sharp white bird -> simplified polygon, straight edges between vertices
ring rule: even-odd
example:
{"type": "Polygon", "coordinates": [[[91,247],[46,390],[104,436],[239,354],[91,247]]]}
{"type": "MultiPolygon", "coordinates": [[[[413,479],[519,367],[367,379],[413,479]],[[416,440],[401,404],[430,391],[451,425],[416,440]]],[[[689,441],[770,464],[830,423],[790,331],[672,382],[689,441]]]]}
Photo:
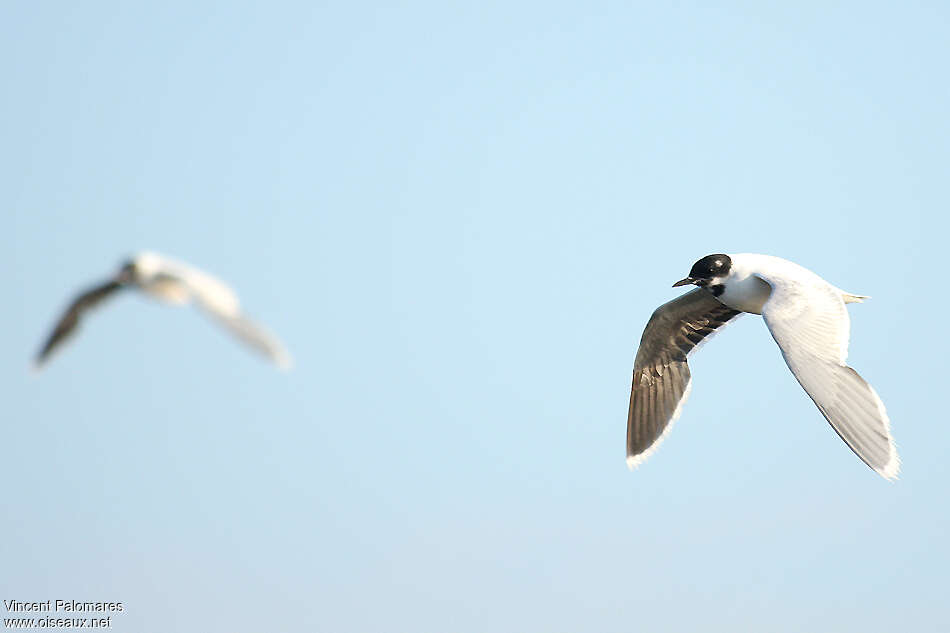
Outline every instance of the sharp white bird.
{"type": "Polygon", "coordinates": [[[632,470],[652,454],[670,430],[688,396],[692,384],[687,358],[705,339],[742,312],[762,315],[790,370],[835,431],[861,460],[886,479],[896,479],[900,464],[885,407],[875,391],[846,363],[851,325],[845,303],[861,302],[868,297],[844,292],[812,272],[792,262],[776,257],[754,254],[712,254],[697,261],[686,278],[674,283],[674,287],[691,284],[699,287],[657,308],[647,324],[635,359],[627,429],[627,464],[632,470]]]}
{"type": "Polygon", "coordinates": [[[61,346],[76,330],[80,320],[86,312],[122,288],[135,288],[162,302],[177,305],[187,304],[192,300],[210,316],[242,341],[284,369],[288,369],[292,362],[290,356],[278,339],[242,314],[237,296],[231,288],[213,276],[185,264],[151,252],[141,252],[123,264],[116,274],[106,281],[79,294],[66,309],[35,359],[35,366],[38,370],[47,362],[51,354],[61,346]]]}

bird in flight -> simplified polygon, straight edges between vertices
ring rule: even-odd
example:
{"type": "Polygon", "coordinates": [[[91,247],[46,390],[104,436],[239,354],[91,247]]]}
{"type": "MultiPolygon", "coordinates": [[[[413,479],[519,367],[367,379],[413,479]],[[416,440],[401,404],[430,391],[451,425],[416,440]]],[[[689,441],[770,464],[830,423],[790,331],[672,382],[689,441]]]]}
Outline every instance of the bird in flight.
{"type": "Polygon", "coordinates": [[[66,309],[35,358],[34,366],[39,370],[75,331],[82,317],[90,310],[122,288],[136,288],[156,300],[175,305],[183,305],[193,301],[211,317],[239,339],[284,369],[291,367],[291,358],[278,339],[242,314],[236,294],[230,287],[209,274],[182,263],[151,252],[142,252],[125,262],[111,278],[79,294],[66,309]]]}
{"type": "Polygon", "coordinates": [[[890,430],[890,422],[882,401],[870,385],[846,363],[851,325],[845,303],[861,302],[868,297],[844,292],[810,271],[790,261],[771,256],[752,254],[711,254],[695,262],[688,276],[672,286],[695,285],[699,287],[657,308],[644,330],[635,360],[628,417],[626,450],[628,466],[633,469],[651,455],[669,432],[690,392],[691,380],[687,357],[710,335],[743,312],[762,315],[792,374],[841,438],[861,460],[886,479],[895,479],[901,465],[890,430]]]}

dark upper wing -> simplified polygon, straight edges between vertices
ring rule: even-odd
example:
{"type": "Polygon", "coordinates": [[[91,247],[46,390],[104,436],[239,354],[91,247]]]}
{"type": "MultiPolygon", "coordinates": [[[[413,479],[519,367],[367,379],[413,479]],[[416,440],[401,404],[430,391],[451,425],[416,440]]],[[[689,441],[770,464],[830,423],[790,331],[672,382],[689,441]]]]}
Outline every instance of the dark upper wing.
{"type": "Polygon", "coordinates": [[[653,314],[644,331],[635,360],[627,429],[627,463],[630,468],[636,467],[652,453],[669,430],[689,392],[691,379],[686,357],[703,340],[740,313],[724,305],[705,289],[696,289],[659,307],[653,314]]]}
{"type": "Polygon", "coordinates": [[[76,297],[59,320],[54,329],[35,359],[35,366],[38,368],[44,364],[52,352],[56,348],[76,330],[80,318],[84,312],[93,307],[120,288],[123,284],[114,279],[86,291],[76,297]]]}

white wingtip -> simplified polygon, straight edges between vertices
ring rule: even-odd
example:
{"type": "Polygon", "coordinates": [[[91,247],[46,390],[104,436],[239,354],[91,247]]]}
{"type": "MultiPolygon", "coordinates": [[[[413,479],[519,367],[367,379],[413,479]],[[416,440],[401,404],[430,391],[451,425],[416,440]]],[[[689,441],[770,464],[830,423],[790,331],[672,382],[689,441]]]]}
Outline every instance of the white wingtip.
{"type": "MultiPolygon", "coordinates": [[[[640,454],[627,456],[626,463],[628,469],[632,471],[639,467],[649,457],[653,454],[654,450],[647,450],[640,454]]],[[[657,445],[665,437],[665,433],[661,438],[657,440],[657,445]]]]}
{"type": "Polygon", "coordinates": [[[293,369],[294,365],[293,359],[289,355],[285,353],[276,358],[275,362],[278,368],[283,371],[289,371],[293,369]]]}
{"type": "Polygon", "coordinates": [[[878,414],[884,426],[888,441],[889,449],[889,455],[888,462],[880,469],[874,469],[887,480],[893,481],[898,478],[901,463],[891,431],[891,423],[882,400],[871,385],[866,384],[874,400],[878,414]]]}
{"type": "Polygon", "coordinates": [[[877,471],[881,476],[890,481],[894,481],[898,479],[900,468],[900,460],[896,453],[896,448],[895,451],[892,455],[890,461],[881,469],[877,471]]]}

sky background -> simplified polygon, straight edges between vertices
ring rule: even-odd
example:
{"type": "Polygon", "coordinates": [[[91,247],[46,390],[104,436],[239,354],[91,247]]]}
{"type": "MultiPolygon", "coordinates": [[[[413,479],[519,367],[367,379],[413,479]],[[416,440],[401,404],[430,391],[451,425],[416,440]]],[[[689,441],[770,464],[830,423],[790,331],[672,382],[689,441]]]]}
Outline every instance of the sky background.
{"type": "Polygon", "coordinates": [[[488,2],[330,2],[4,3],[0,9],[0,209],[0,263],[8,284],[0,322],[4,390],[0,599],[122,601],[115,631],[539,632],[947,631],[947,569],[950,564],[944,337],[937,332],[950,310],[946,290],[950,149],[950,9],[943,3],[763,3],[488,2]],[[696,259],[713,252],[760,252],[792,259],[848,291],[874,297],[853,307],[851,364],[875,387],[888,407],[904,466],[900,481],[889,483],[862,464],[841,442],[791,376],[760,317],[745,315],[692,358],[693,393],[676,428],[657,453],[634,473],[624,467],[624,438],[632,363],[644,324],[696,259]],[[235,285],[248,314],[282,336],[296,359],[295,370],[282,374],[240,346],[194,310],[167,307],[130,293],[84,322],[81,334],[36,376],[28,362],[73,294],[105,277],[130,253],[148,248],[191,262],[235,285]]]}

